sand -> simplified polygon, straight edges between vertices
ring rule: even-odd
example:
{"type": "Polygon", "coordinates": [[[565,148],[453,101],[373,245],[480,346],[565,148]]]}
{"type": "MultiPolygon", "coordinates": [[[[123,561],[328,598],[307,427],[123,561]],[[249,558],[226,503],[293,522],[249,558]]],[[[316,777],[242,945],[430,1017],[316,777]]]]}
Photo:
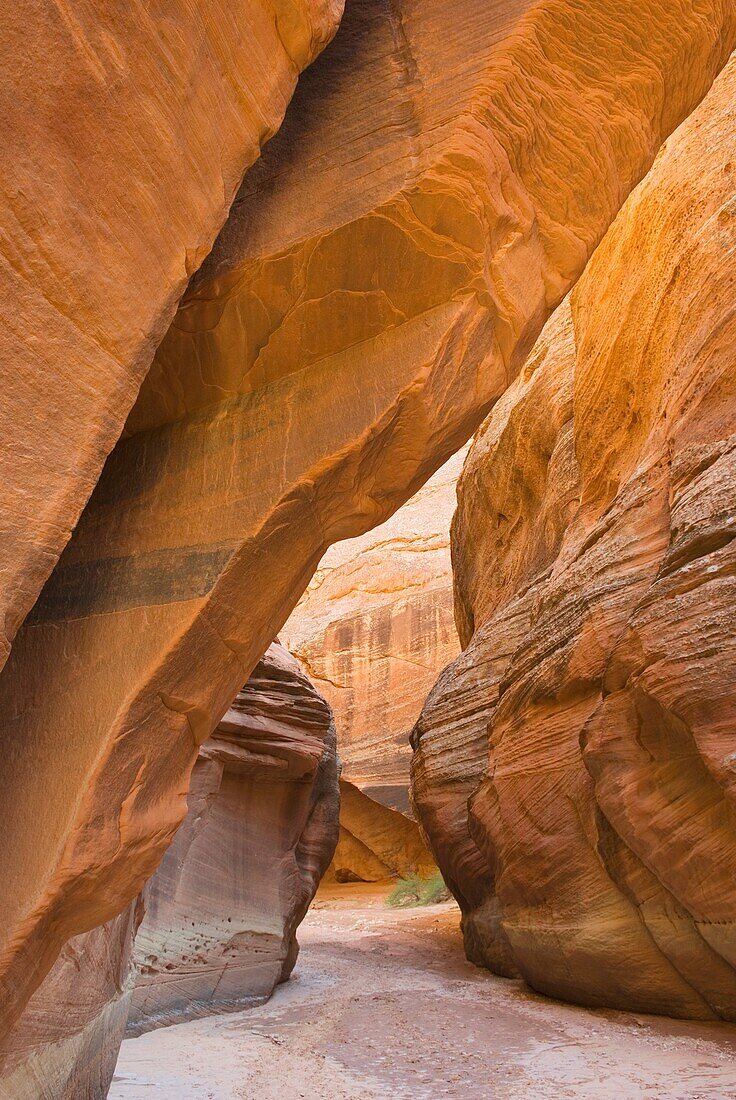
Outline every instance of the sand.
{"type": "Polygon", "coordinates": [[[302,950],[293,978],[260,1008],[167,1028],[124,1042],[110,1095],[111,1100],[337,1100],[470,1098],[487,1100],[687,1100],[736,1098],[736,1028],[721,1024],[705,1025],[569,1007],[534,995],[522,983],[500,979],[469,964],[463,956],[455,903],[413,910],[388,910],[374,888],[322,891],[299,932],[302,950]]]}

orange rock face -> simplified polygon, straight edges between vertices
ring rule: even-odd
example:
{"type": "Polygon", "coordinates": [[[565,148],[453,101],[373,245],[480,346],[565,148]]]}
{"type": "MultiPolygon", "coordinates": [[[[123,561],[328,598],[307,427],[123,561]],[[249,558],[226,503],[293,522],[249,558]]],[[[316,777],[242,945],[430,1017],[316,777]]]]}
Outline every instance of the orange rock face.
{"type": "MultiPolygon", "coordinates": [[[[72,540],[17,638],[0,680],[4,749],[0,932],[0,1000],[3,1022],[16,1018],[67,938],[114,917],[154,870],[186,813],[186,792],[199,749],[293,607],[330,542],[361,533],[389,516],[464,442],[521,366],[545,319],[573,283],[631,187],[645,173],[661,141],[703,96],[736,40],[736,15],[731,0],[608,0],[464,1],[461,20],[456,2],[390,3],[355,0],[333,51],[305,83],[287,123],[246,183],[216,248],[190,287],[72,540]]],[[[119,325],[128,317],[105,300],[119,325]]],[[[134,190],[139,176],[132,168],[124,176],[134,190]]]]}
{"type": "Polygon", "coordinates": [[[0,485],[0,666],[4,663],[13,637],[62,551],[117,438],[188,280],[209,251],[244,173],[280,122],[298,76],[335,32],[343,0],[206,0],[196,5],[166,0],[150,12],[144,5],[75,0],[70,4],[53,0],[44,6],[16,3],[5,14],[0,53],[3,75],[0,104],[3,125],[0,292],[3,318],[0,355],[5,366],[0,424],[4,455],[0,485]]]}
{"type": "Polygon", "coordinates": [[[340,824],[338,845],[326,876],[339,882],[358,881],[370,882],[416,874],[427,877],[438,870],[422,838],[418,824],[402,813],[374,800],[348,781],[340,779],[340,824]]]}
{"type": "Polygon", "coordinates": [[[455,488],[466,450],[453,457],[393,518],[365,535],[335,545],[327,551],[309,587],[279,635],[306,668],[334,711],[343,778],[386,806],[404,812],[409,810],[408,794],[410,757],[409,734],[439,671],[456,656],[459,648],[454,624],[449,529],[456,502],[455,488]]]}
{"type": "Polygon", "coordinates": [[[440,676],[413,731],[412,800],[444,877],[460,903],[466,951],[471,959],[509,977],[517,973],[500,920],[493,865],[481,852],[469,830],[468,803],[488,765],[489,735],[503,681],[513,654],[526,636],[537,592],[535,581],[553,563],[577,497],[577,478],[571,431],[574,342],[569,306],[566,300],[546,327],[519,379],[505,394],[474,440],[458,490],[458,511],[453,527],[453,549],[456,584],[456,619],[464,651],[440,676]]]}
{"type": "Polygon", "coordinates": [[[297,928],[334,853],[338,835],[339,800],[334,722],[329,708],[285,649],[272,645],[210,739],[201,747],[190,787],[188,816],[144,894],[146,913],[135,943],[139,973],[128,1027],[131,1034],[213,1012],[232,1010],[263,1002],[290,973],[298,955],[297,928]]]}
{"type": "Polygon", "coordinates": [[[458,622],[465,651],[442,675],[415,731],[417,807],[447,877],[463,903],[469,953],[503,973],[520,973],[537,990],[575,1001],[684,1016],[736,1018],[736,942],[733,931],[734,894],[729,855],[736,841],[733,756],[734,668],[734,534],[736,395],[733,255],[736,244],[736,64],[733,60],[704,103],[665,146],[652,171],[621,212],[572,296],[571,316],[556,317],[516,385],[483,426],[462,478],[453,537],[458,622]]]}

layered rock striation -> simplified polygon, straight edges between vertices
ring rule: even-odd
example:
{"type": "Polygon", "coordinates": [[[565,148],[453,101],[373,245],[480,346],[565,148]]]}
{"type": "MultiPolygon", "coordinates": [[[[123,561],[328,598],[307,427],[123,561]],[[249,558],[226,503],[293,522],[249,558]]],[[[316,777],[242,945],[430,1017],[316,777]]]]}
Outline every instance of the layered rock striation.
{"type": "Polygon", "coordinates": [[[332,546],[322,560],[309,586],[280,635],[305,667],[335,712],[343,779],[366,793],[372,800],[405,813],[409,811],[408,791],[411,754],[408,737],[438,672],[457,654],[459,648],[454,624],[449,529],[456,502],[455,487],[466,452],[465,448],[445,464],[416,495],[383,524],[364,535],[332,546]]]}
{"type": "Polygon", "coordinates": [[[216,1012],[240,1009],[263,1002],[292,971],[298,952],[296,930],[333,855],[338,837],[339,797],[334,723],[330,709],[285,649],[273,643],[213,734],[201,747],[190,785],[188,815],[144,894],[146,913],[136,940],[137,981],[128,1026],[130,1034],[216,1012]]]}
{"type": "Polygon", "coordinates": [[[734,580],[736,268],[736,63],[733,59],[699,110],[667,142],[648,177],[627,203],[572,296],[570,312],[556,316],[521,376],[478,435],[459,485],[453,536],[457,621],[465,651],[440,679],[415,730],[415,800],[439,862],[462,904],[469,955],[502,973],[520,973],[536,990],[576,1002],[699,1018],[736,1019],[736,946],[730,853],[736,842],[733,753],[734,673],[734,580]]]}
{"type": "Polygon", "coordinates": [[[13,638],[64,547],[114,445],[189,278],[209,252],[244,174],[280,123],[299,73],[332,37],[342,11],[342,0],[207,0],[194,6],[181,0],[165,0],[152,10],[142,3],[82,0],[36,4],[23,1],[6,10],[0,47],[2,136],[0,226],[0,357],[4,365],[0,431],[4,449],[0,493],[0,666],[5,662],[13,638]]]}
{"type": "Polygon", "coordinates": [[[458,510],[453,525],[453,550],[456,585],[456,620],[464,652],[442,672],[427,700],[412,735],[412,802],[445,880],[460,904],[466,951],[471,959],[509,977],[517,973],[501,923],[493,863],[479,848],[469,827],[468,804],[489,764],[489,739],[501,687],[513,654],[526,637],[540,581],[554,561],[579,494],[571,428],[575,347],[569,304],[566,300],[546,327],[518,380],[506,393],[475,438],[458,489],[458,510]]]}
{"type": "MultiPolygon", "coordinates": [[[[16,1019],[67,939],[116,916],[155,869],[186,813],[186,792],[198,751],[296,602],[328,544],[379,524],[463,443],[520,368],[546,317],[573,283],[630,189],[647,170],[662,140],[702,98],[736,40],[736,13],[730,0],[587,0],[515,0],[514,4],[466,0],[460,20],[456,3],[354,1],[335,47],[303,86],[286,125],[248,178],[216,248],[190,287],[70,543],[16,640],[0,680],[4,771],[0,927],[0,1027],[16,1019]]],[[[141,175],[133,159],[120,178],[136,193],[141,175]]],[[[128,311],[105,295],[109,315],[125,328],[128,311]]],[[[202,161],[219,167],[221,158],[207,150],[202,161]]],[[[79,405],[74,417],[86,425],[89,411],[79,405]]],[[[89,56],[77,27],[69,33],[89,56]]],[[[145,245],[158,235],[146,221],[145,245]]]]}
{"type": "Polygon", "coordinates": [[[134,938],[143,913],[141,899],[136,899],[119,916],[102,926],[68,941],[45,979],[29,1001],[18,1025],[0,1040],[0,1099],[5,1100],[104,1100],[111,1082],[131,1006],[135,976],[133,953],[134,938]]]}

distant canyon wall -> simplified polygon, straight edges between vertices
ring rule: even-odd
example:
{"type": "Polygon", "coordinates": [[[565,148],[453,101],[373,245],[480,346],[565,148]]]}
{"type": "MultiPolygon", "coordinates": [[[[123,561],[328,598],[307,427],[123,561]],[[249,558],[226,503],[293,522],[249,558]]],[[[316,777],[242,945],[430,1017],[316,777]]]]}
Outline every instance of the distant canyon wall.
{"type": "Polygon", "coordinates": [[[466,454],[465,448],[449,460],[392,518],[365,535],[333,545],[322,559],[310,585],[279,635],[303,664],[335,713],[343,778],[380,803],[404,813],[409,811],[410,732],[437,674],[460,650],[454,625],[449,531],[456,504],[455,486],[466,454]]]}
{"type": "Polygon", "coordinates": [[[421,835],[418,824],[400,812],[376,801],[348,781],[340,779],[340,821],[339,838],[332,862],[327,870],[326,879],[341,882],[378,882],[415,875],[426,877],[436,873],[436,865],[421,835]]]}

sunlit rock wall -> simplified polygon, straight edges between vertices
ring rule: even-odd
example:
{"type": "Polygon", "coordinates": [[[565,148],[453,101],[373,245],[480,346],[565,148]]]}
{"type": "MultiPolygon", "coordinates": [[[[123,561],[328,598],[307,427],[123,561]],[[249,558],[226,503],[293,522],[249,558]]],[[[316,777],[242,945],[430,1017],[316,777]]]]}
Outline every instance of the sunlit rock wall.
{"type": "MultiPolygon", "coordinates": [[[[576,279],[629,191],[647,170],[663,138],[696,106],[735,43],[736,17],[732,0],[538,0],[412,3],[354,0],[333,47],[303,81],[286,123],[246,181],[218,243],[190,286],[70,543],[20,632],[0,678],[3,760],[0,868],[0,1029],[16,1020],[67,940],[116,916],[153,873],[187,812],[187,788],[200,748],[296,603],[328,545],[381,523],[463,444],[518,372],[545,320],[576,279]]],[[[131,151],[118,172],[99,171],[99,187],[124,205],[148,177],[131,151]]],[[[128,314],[129,284],[122,280],[102,301],[112,323],[137,332],[140,306],[128,314]]],[[[199,175],[185,157],[176,176],[177,217],[200,224],[187,199],[199,175]]],[[[158,209],[141,232],[145,255],[159,247],[158,209]]],[[[48,498],[44,476],[27,497],[31,511],[48,498]]],[[[230,155],[208,147],[200,160],[218,168],[230,155]]],[[[92,414],[72,398],[73,420],[85,427],[92,414]]],[[[85,177],[70,184],[72,197],[88,197],[85,177]]],[[[79,27],[69,33],[94,68],[79,27]]],[[[80,358],[62,349],[63,362],[76,373],[80,358]]],[[[115,251],[130,235],[115,222],[115,251]]],[[[83,126],[87,112],[58,111],[83,126]]],[[[168,167],[153,161],[157,189],[168,167]]],[[[133,28],[151,28],[136,9],[133,28]]],[[[254,49],[245,23],[244,49],[254,49]]]]}
{"type": "Polygon", "coordinates": [[[578,1002],[701,1018],[736,1018],[736,946],[731,855],[736,843],[734,555],[736,488],[736,263],[736,63],[732,62],[702,106],[667,143],[648,178],[629,200],[572,295],[571,318],[555,318],[520,379],[480,431],[459,486],[453,541],[458,623],[465,652],[443,673],[416,728],[415,797],[421,820],[464,908],[469,954],[502,972],[518,972],[537,990],[578,1002]]]}
{"type": "Polygon", "coordinates": [[[163,0],[155,5],[97,0],[22,1],[5,6],[0,42],[2,147],[0,158],[0,360],[4,366],[0,426],[3,448],[0,484],[0,666],[6,661],[12,639],[63,549],[113,447],[189,279],[210,250],[245,172],[281,121],[299,73],[332,37],[342,11],[343,0],[163,0]]]}

